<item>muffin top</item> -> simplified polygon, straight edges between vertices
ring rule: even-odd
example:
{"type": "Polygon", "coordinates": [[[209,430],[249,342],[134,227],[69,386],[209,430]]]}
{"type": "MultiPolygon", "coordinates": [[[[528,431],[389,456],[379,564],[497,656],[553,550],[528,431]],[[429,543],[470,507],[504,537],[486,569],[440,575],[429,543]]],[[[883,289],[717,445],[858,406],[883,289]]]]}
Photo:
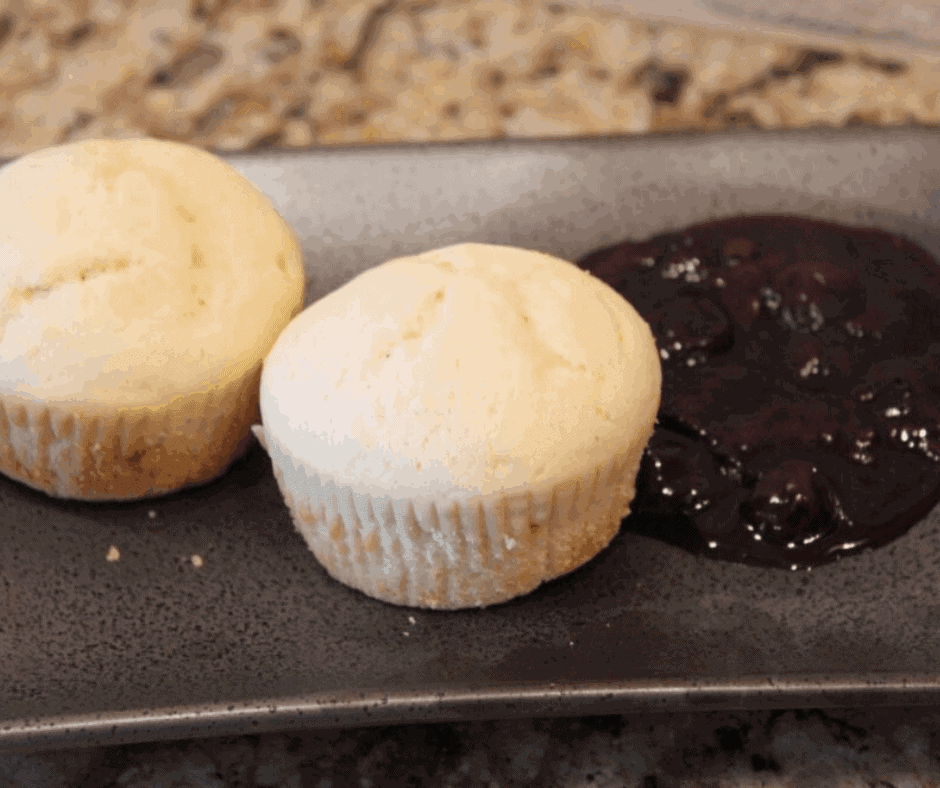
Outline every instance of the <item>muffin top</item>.
{"type": "Polygon", "coordinates": [[[265,361],[260,404],[267,437],[326,479],[372,494],[482,494],[562,481],[648,441],[659,404],[661,377],[659,356],[649,327],[629,303],[607,285],[569,263],[546,254],[505,246],[469,243],[393,260],[367,271],[305,310],[283,332],[265,361]]]}
{"type": "Polygon", "coordinates": [[[0,392],[52,400],[152,406],[240,375],[263,356],[285,324],[302,306],[304,275],[300,244],[270,202],[236,170],[216,156],[182,144],[147,139],[78,142],[29,154],[0,170],[0,392]]]}

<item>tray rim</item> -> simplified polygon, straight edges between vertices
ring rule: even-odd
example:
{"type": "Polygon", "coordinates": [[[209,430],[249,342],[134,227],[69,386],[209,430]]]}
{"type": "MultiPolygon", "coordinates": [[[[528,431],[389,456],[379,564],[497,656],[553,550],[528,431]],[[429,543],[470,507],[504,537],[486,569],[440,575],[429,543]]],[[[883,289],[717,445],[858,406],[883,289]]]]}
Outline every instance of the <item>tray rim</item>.
{"type": "MultiPolygon", "coordinates": [[[[367,141],[316,145],[305,148],[270,148],[229,151],[206,147],[187,140],[166,140],[198,148],[236,165],[264,164],[268,160],[297,159],[312,156],[359,156],[371,154],[382,156],[393,154],[409,155],[427,152],[442,152],[491,148],[500,151],[508,151],[575,145],[614,147],[623,145],[642,147],[683,145],[691,142],[704,143],[731,139],[758,140],[762,138],[822,140],[830,137],[860,140],[863,136],[882,139],[909,134],[940,136],[940,126],[908,120],[902,123],[880,126],[835,127],[821,123],[808,126],[771,129],[747,128],[656,130],[648,133],[622,132],[603,134],[586,133],[524,137],[509,136],[444,140],[394,141],[371,142],[367,141]]],[[[30,154],[26,153],[18,156],[0,156],[0,168],[30,154]]],[[[132,138],[160,139],[141,133],[132,138]]]]}
{"type": "Polygon", "coordinates": [[[121,712],[12,721],[0,728],[0,753],[37,752],[59,748],[106,746],[185,739],[224,737],[305,729],[345,729],[407,724],[460,723],[491,719],[570,717],[627,714],[818,708],[940,706],[940,676],[871,675],[866,677],[852,676],[761,678],[734,680],[644,681],[547,685],[503,683],[498,687],[458,690],[427,688],[415,691],[362,690],[343,693],[319,693],[303,697],[235,704],[218,704],[160,709],[144,712],[121,712]]]}

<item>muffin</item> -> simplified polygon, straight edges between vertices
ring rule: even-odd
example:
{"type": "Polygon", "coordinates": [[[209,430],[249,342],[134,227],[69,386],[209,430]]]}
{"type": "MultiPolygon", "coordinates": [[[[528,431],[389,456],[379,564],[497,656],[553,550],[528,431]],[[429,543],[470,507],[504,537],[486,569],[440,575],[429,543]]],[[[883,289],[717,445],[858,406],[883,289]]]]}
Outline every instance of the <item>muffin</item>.
{"type": "Polygon", "coordinates": [[[661,387],[659,355],[650,328],[622,295],[570,263],[539,252],[498,245],[464,244],[390,261],[364,273],[300,313],[281,334],[265,362],[261,382],[262,425],[254,430],[271,457],[279,488],[306,543],[332,577],[375,598],[402,605],[449,609],[489,605],[509,600],[586,563],[610,542],[630,508],[641,456],[654,428],[661,387]]]}
{"type": "Polygon", "coordinates": [[[279,333],[303,307],[304,277],[301,248],[292,230],[267,199],[233,168],[213,155],[182,144],[146,139],[84,142],[44,150],[22,157],[0,171],[0,472],[55,497],[98,500],[126,500],[162,494],[207,481],[221,474],[249,445],[251,424],[259,419],[258,392],[262,360],[279,333]]]}

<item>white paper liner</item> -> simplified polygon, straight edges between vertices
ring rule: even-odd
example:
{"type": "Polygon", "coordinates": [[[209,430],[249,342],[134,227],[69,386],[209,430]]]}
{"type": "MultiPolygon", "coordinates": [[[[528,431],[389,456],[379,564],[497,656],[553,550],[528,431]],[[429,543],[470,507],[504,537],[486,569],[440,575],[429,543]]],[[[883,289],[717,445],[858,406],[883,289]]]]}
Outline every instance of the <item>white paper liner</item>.
{"type": "Polygon", "coordinates": [[[225,385],[179,397],[161,408],[128,408],[60,403],[52,404],[8,394],[0,395],[0,473],[55,497],[91,500],[129,500],[169,493],[185,487],[205,483],[222,474],[251,445],[250,425],[258,418],[261,361],[254,367],[225,385]]]}
{"type": "Polygon", "coordinates": [[[322,478],[318,473],[290,455],[258,425],[252,429],[271,457],[275,476],[296,527],[319,562],[333,578],[372,597],[398,605],[444,609],[478,607],[500,603],[529,592],[542,583],[572,571],[598,554],[615,536],[633,498],[643,445],[632,453],[621,453],[608,463],[559,483],[538,489],[486,496],[458,496],[443,498],[372,496],[322,478]]]}

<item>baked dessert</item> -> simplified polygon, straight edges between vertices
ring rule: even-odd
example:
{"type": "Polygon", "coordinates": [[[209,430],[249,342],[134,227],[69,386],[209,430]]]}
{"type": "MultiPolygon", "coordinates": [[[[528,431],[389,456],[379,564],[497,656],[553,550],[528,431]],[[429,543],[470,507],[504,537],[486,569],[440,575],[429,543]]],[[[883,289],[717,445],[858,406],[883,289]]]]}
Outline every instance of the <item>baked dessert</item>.
{"type": "Polygon", "coordinates": [[[896,539],[926,514],[940,499],[940,266],[918,245],[889,233],[791,217],[763,216],[724,220],[661,235],[644,243],[625,243],[590,254],[580,264],[629,298],[653,327],[663,364],[663,395],[659,422],[641,468],[635,512],[625,526],[710,556],[764,566],[798,569],[819,565],[896,539]]]}
{"type": "Polygon", "coordinates": [[[79,142],[25,155],[0,171],[0,472],[56,497],[101,500],[135,499],[169,492],[217,477],[249,445],[251,424],[258,419],[258,390],[262,360],[280,331],[303,306],[304,272],[299,241],[269,201],[232,167],[213,155],[182,144],[146,139],[79,142]]]}
{"type": "Polygon", "coordinates": [[[658,353],[649,328],[625,299],[571,263],[538,252],[497,245],[462,244],[388,262],[364,273],[306,309],[282,333],[265,362],[261,385],[262,426],[254,429],[270,455],[278,484],[300,533],[331,576],[371,596],[397,604],[449,609],[494,604],[520,595],[587,562],[610,542],[628,511],[642,452],[654,427],[661,381],[658,353]]]}

